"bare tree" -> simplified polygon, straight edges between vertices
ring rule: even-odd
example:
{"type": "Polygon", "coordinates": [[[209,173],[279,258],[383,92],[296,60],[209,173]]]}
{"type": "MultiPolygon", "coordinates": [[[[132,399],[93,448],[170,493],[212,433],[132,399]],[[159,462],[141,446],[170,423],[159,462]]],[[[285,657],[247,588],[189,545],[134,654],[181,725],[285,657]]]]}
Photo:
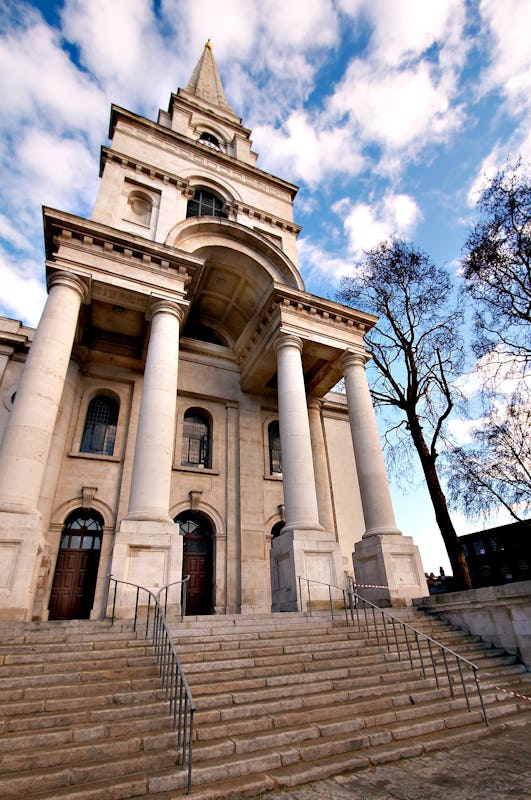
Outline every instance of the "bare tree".
{"type": "Polygon", "coordinates": [[[452,522],[438,472],[438,449],[445,423],[453,408],[455,399],[451,389],[451,382],[460,372],[463,360],[463,348],[460,334],[463,324],[463,314],[454,296],[452,280],[447,271],[435,266],[426,254],[406,242],[397,239],[379,245],[367,253],[364,263],[354,276],[343,279],[339,292],[342,301],[379,315],[379,322],[367,336],[367,344],[372,355],[376,374],[371,390],[375,405],[393,410],[398,416],[393,431],[400,441],[406,431],[417,452],[435,513],[457,584],[461,588],[472,588],[465,556],[452,522]]]}
{"type": "Polygon", "coordinates": [[[469,516],[487,515],[504,507],[516,521],[524,521],[531,511],[531,411],[529,392],[522,389],[511,396],[508,405],[502,404],[495,405],[484,424],[477,427],[472,433],[471,444],[454,448],[450,455],[449,500],[455,507],[459,507],[469,516]]]}
{"type": "Polygon", "coordinates": [[[478,223],[472,228],[464,247],[464,275],[467,289],[477,304],[475,353],[480,356],[496,349],[502,363],[508,352],[531,366],[531,168],[518,161],[506,165],[493,179],[481,195],[478,204],[480,215],[478,223]]]}

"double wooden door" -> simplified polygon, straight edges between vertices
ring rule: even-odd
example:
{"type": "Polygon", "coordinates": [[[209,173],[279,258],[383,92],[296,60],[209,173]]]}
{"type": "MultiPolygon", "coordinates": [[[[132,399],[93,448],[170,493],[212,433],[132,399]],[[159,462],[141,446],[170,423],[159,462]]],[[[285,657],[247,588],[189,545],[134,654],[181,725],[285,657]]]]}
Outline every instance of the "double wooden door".
{"type": "Polygon", "coordinates": [[[49,619],[89,619],[93,604],[100,557],[102,538],[102,522],[96,515],[81,511],[69,516],[63,530],[49,603],[49,619]]]}

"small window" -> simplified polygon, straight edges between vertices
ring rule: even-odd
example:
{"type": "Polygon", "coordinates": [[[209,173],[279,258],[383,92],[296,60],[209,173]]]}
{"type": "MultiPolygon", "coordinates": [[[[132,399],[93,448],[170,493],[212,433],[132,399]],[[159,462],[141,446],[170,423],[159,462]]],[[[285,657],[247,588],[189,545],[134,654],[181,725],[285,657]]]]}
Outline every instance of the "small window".
{"type": "Polygon", "coordinates": [[[184,417],[183,436],[182,465],[200,468],[210,468],[211,464],[210,456],[211,446],[211,430],[210,421],[206,414],[196,409],[191,409],[186,412],[184,417]]]}
{"type": "Polygon", "coordinates": [[[224,201],[212,193],[202,189],[195,191],[193,198],[188,202],[187,211],[187,217],[207,216],[224,217],[228,217],[224,209],[224,201]]]}
{"type": "Polygon", "coordinates": [[[268,429],[269,452],[270,474],[275,475],[282,475],[281,447],[279,429],[279,425],[278,421],[274,421],[269,424],[268,429]]]}
{"type": "Polygon", "coordinates": [[[206,131],[203,131],[200,136],[199,139],[200,142],[214,149],[220,150],[220,144],[218,138],[212,134],[206,131]]]}
{"type": "Polygon", "coordinates": [[[113,455],[117,427],[119,404],[115,399],[107,396],[97,396],[90,401],[87,412],[80,450],[81,452],[108,455],[113,455]]]}

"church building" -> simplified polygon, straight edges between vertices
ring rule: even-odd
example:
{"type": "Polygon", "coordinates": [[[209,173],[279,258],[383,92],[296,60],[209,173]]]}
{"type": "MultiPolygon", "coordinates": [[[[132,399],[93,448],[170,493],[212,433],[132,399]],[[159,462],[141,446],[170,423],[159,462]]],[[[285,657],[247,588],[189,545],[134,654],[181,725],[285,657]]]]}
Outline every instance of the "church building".
{"type": "MultiPolygon", "coordinates": [[[[397,530],[365,369],[364,334],[377,322],[373,316],[306,292],[298,266],[296,242],[300,229],[293,220],[294,185],[257,168],[249,131],[227,102],[209,42],[185,89],[177,90],[156,123],[114,105],[111,110],[109,147],[102,147],[99,191],[91,219],[48,208],[43,209],[48,298],[37,329],[0,317],[0,620],[101,619],[108,608],[108,576],[157,591],[188,576],[187,614],[265,613],[298,609],[298,576],[343,587],[349,575],[368,587],[368,598],[384,604],[403,604],[428,593],[420,558],[412,539],[397,530]],[[332,391],[343,377],[345,394],[332,391]]],[[[135,589],[119,594],[118,613],[131,614],[135,589]]]]}

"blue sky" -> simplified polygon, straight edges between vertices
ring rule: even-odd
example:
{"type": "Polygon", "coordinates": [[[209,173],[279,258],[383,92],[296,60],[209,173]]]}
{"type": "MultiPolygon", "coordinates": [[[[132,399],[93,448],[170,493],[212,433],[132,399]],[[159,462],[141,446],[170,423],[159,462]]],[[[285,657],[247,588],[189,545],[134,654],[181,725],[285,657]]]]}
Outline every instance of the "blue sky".
{"type": "MultiPolygon", "coordinates": [[[[393,234],[411,239],[438,262],[458,271],[461,248],[474,215],[474,199],[481,181],[510,156],[531,160],[531,3],[527,0],[258,0],[66,0],[62,2],[0,0],[0,73],[2,108],[0,123],[0,313],[36,325],[44,302],[41,205],[90,216],[97,189],[100,145],[106,143],[111,101],[155,120],[159,108],[166,108],[170,93],[186,83],[206,41],[210,36],[228,100],[251,130],[259,167],[300,185],[294,216],[303,229],[299,239],[300,266],[308,290],[335,299],[339,278],[349,272],[365,250],[393,234]]],[[[393,489],[399,526],[418,541],[427,570],[448,564],[424,492],[393,489]]],[[[479,527],[456,517],[459,533],[479,527]]]]}

